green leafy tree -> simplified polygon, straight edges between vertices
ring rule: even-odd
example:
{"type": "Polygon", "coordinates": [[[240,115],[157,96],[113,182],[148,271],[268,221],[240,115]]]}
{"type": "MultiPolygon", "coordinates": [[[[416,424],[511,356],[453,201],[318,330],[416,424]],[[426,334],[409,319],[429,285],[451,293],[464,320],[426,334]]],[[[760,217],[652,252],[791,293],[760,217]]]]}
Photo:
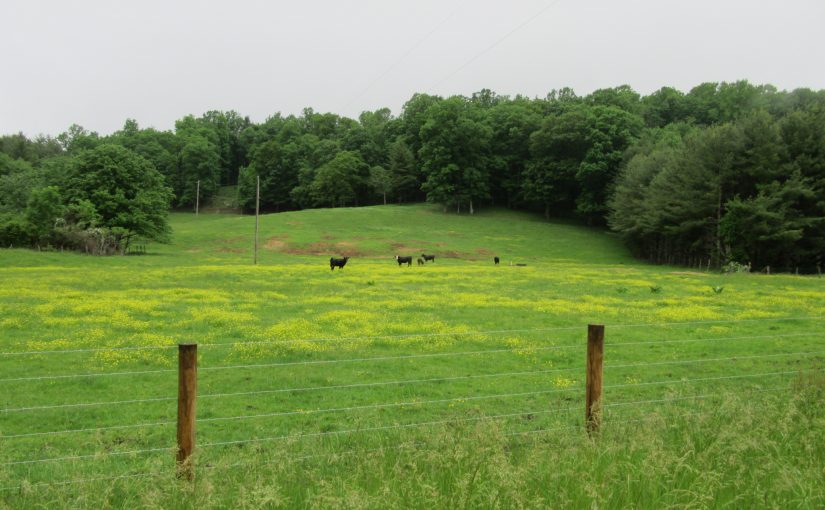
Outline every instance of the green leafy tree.
{"type": "Polygon", "coordinates": [[[397,197],[399,202],[406,201],[413,201],[417,199],[421,196],[421,187],[422,179],[416,163],[415,157],[413,153],[402,137],[398,137],[389,147],[389,170],[392,176],[392,187],[397,197]]]}
{"type": "Polygon", "coordinates": [[[380,166],[375,166],[370,169],[369,185],[374,189],[376,193],[382,196],[384,205],[387,205],[387,194],[391,193],[393,189],[393,184],[392,175],[390,171],[380,166]]]}
{"type": "Polygon", "coordinates": [[[353,203],[357,196],[356,189],[363,184],[365,172],[368,172],[368,167],[358,153],[347,151],[342,151],[330,161],[318,168],[309,189],[310,196],[316,205],[336,207],[353,203]]]}
{"type": "Polygon", "coordinates": [[[489,171],[491,164],[489,150],[489,144],[492,134],[491,129],[482,120],[482,116],[464,98],[456,96],[434,104],[427,112],[428,119],[421,129],[420,137],[422,142],[420,156],[426,179],[422,187],[427,194],[427,200],[442,204],[446,207],[455,206],[459,213],[463,203],[468,208],[471,215],[474,211],[474,205],[481,200],[489,198],[489,171]]]}
{"type": "Polygon", "coordinates": [[[103,144],[91,150],[83,152],[76,157],[69,179],[69,187],[64,194],[67,202],[89,201],[99,216],[101,226],[111,229],[121,229],[127,238],[133,236],[159,241],[167,241],[170,233],[167,216],[172,196],[171,190],[165,185],[163,176],[144,158],[125,148],[117,145],[103,144]]]}
{"type": "Polygon", "coordinates": [[[62,198],[58,189],[53,186],[43,188],[34,190],[30,193],[25,212],[25,218],[32,229],[32,235],[36,242],[41,243],[47,243],[51,237],[57,220],[62,217],[64,209],[62,203],[62,198]]]}

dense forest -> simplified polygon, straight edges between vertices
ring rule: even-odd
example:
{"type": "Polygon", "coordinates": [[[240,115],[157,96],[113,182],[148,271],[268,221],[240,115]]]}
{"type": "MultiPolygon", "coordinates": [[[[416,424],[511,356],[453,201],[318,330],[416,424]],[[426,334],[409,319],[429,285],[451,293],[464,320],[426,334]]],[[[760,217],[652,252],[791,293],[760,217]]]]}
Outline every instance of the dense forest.
{"type": "Polygon", "coordinates": [[[262,209],[273,212],[305,208],[430,201],[456,213],[472,214],[477,207],[494,206],[534,210],[548,217],[574,217],[590,225],[606,225],[618,232],[638,256],[660,263],[767,266],[817,271],[825,252],[825,92],[800,89],[789,92],[743,82],[702,84],[685,93],[666,87],[644,97],[625,85],[578,96],[570,89],[555,90],[543,98],[507,97],[485,89],[469,97],[416,94],[405,103],[399,117],[386,108],[362,113],[357,120],[306,108],[300,116],[275,114],[258,125],[235,112],[211,111],[199,117],[187,116],[177,121],[173,132],[140,127],[128,119],[122,129],[105,137],[75,125],[55,138],[40,136],[30,139],[21,134],[0,137],[0,245],[67,247],[95,253],[123,253],[135,239],[166,241],[169,235],[164,215],[169,208],[191,210],[197,198],[205,202],[223,186],[237,184],[239,202],[247,211],[254,207],[256,178],[260,176],[262,209]]]}

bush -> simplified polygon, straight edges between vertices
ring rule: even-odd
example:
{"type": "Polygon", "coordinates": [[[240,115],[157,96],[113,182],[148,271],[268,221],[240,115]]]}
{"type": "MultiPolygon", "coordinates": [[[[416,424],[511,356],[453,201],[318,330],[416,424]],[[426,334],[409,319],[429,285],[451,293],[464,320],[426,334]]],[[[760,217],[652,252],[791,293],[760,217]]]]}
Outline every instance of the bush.
{"type": "Polygon", "coordinates": [[[0,218],[0,247],[22,246],[29,247],[33,242],[33,228],[25,219],[16,217],[0,218]]]}
{"type": "Polygon", "coordinates": [[[731,261],[723,267],[723,272],[728,274],[735,273],[749,273],[751,268],[750,265],[741,264],[735,261],[731,261]]]}

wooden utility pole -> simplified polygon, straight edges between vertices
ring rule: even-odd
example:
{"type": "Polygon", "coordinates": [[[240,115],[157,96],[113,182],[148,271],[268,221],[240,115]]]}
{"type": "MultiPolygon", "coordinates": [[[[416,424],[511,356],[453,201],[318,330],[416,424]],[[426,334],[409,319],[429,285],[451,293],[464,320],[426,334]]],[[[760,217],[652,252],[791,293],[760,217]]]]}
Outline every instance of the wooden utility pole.
{"type": "Polygon", "coordinates": [[[200,191],[199,193],[200,184],[200,180],[197,181],[196,196],[196,204],[195,211],[197,217],[199,213],[199,199],[200,191]]]}
{"type": "Polygon", "coordinates": [[[588,325],[588,332],[587,362],[586,375],[586,424],[588,432],[594,432],[598,431],[601,420],[601,405],[603,374],[604,325],[588,325]]]}
{"type": "Polygon", "coordinates": [[[176,458],[177,462],[178,476],[190,480],[194,479],[194,470],[191,457],[195,447],[196,392],[197,388],[197,344],[179,344],[179,374],[178,397],[177,444],[177,453],[176,458]]]}
{"type": "Polygon", "coordinates": [[[256,193],[256,209],[255,228],[254,251],[254,264],[257,265],[258,243],[259,221],[259,214],[260,192],[260,178],[261,177],[257,176],[256,193]]]}

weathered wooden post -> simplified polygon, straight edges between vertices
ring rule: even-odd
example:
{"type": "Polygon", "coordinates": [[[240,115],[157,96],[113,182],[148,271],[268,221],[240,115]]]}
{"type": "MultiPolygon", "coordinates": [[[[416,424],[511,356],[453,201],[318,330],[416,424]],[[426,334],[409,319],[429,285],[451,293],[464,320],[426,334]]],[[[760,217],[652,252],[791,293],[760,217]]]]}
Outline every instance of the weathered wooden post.
{"type": "Polygon", "coordinates": [[[588,432],[594,432],[598,431],[601,420],[601,403],[603,380],[603,360],[604,338],[604,325],[591,325],[588,328],[587,364],[586,371],[586,425],[588,432]]]}
{"type": "Polygon", "coordinates": [[[199,199],[200,191],[199,193],[200,184],[200,180],[197,181],[196,196],[195,213],[197,217],[199,214],[199,199]]]}
{"type": "Polygon", "coordinates": [[[197,386],[197,344],[179,344],[179,374],[178,397],[177,444],[177,473],[179,477],[184,477],[189,480],[194,479],[194,468],[191,457],[195,447],[196,394],[197,386]]]}
{"type": "Polygon", "coordinates": [[[255,229],[254,252],[254,264],[257,265],[258,247],[259,218],[260,187],[260,178],[261,177],[257,176],[256,193],[256,207],[255,212],[256,216],[255,221],[255,229]]]}

